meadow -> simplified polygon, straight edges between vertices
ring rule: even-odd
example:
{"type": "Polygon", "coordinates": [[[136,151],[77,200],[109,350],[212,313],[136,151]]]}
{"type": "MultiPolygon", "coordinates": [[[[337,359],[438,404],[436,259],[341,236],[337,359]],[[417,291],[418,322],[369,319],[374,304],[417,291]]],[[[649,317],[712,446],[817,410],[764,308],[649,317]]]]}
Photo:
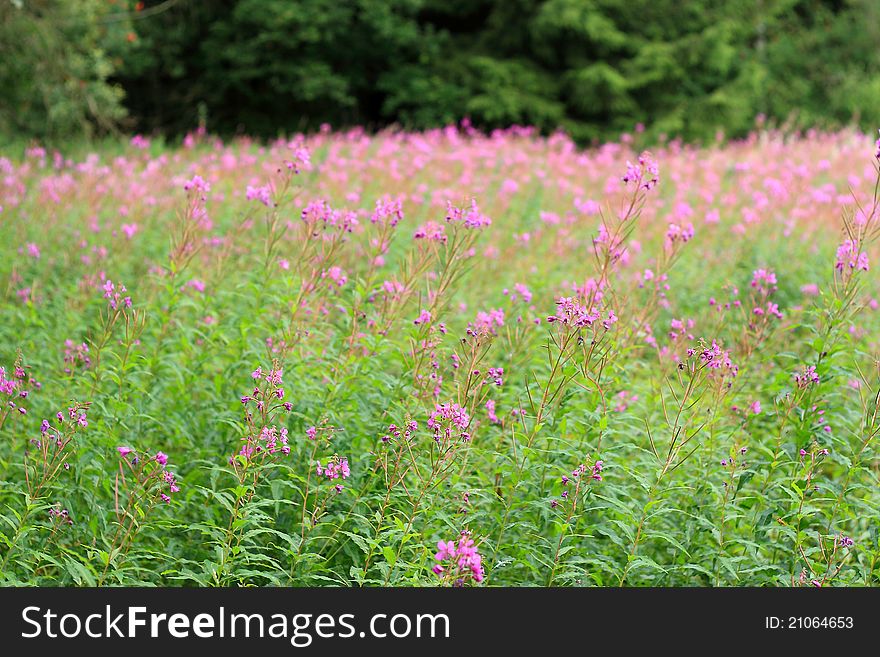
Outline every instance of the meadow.
{"type": "Polygon", "coordinates": [[[879,141],[855,131],[791,134],[769,131],[698,147],[668,140],[643,150],[638,133],[583,151],[563,134],[542,137],[526,127],[481,134],[465,126],[417,133],[326,130],[264,145],[244,138],[225,142],[197,130],[175,147],[141,137],[66,154],[31,145],[0,158],[0,584],[63,586],[871,586],[880,582],[880,498],[877,262],[879,141]]]}

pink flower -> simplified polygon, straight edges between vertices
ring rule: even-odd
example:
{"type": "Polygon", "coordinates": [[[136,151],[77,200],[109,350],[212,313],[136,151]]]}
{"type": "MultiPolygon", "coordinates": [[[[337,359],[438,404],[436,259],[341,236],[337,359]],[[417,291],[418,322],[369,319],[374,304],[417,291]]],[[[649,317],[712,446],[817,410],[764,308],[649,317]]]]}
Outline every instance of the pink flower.
{"type": "Polygon", "coordinates": [[[447,212],[446,221],[449,223],[461,223],[467,228],[475,229],[491,225],[491,220],[480,212],[475,200],[472,200],[470,206],[465,208],[460,208],[447,201],[447,212]]]}
{"type": "MultiPolygon", "coordinates": [[[[348,462],[346,458],[340,458],[334,457],[323,470],[323,476],[330,480],[338,479],[340,478],[344,480],[350,476],[350,470],[348,462]]],[[[321,468],[320,462],[317,467],[321,468]]],[[[321,472],[318,473],[320,476],[321,472]]]]}
{"type": "Polygon", "coordinates": [[[298,142],[291,142],[290,147],[293,152],[291,160],[285,160],[285,165],[289,170],[293,170],[295,174],[299,174],[301,170],[311,170],[312,166],[308,149],[298,142]]]}
{"type": "Polygon", "coordinates": [[[659,165],[653,158],[650,152],[645,151],[639,157],[636,164],[627,161],[627,169],[625,174],[622,178],[624,183],[634,183],[639,187],[649,190],[656,186],[659,181],[659,165]]]}
{"type": "Polygon", "coordinates": [[[447,241],[447,237],[445,233],[445,227],[441,224],[431,221],[429,221],[418,228],[413,235],[413,239],[422,239],[430,241],[437,241],[445,244],[447,241]]]}
{"type": "Polygon", "coordinates": [[[431,413],[427,422],[428,429],[434,429],[434,438],[436,442],[448,441],[457,430],[458,438],[466,442],[471,438],[467,432],[471,419],[466,410],[457,403],[445,403],[437,404],[431,413]]]}
{"type": "Polygon", "coordinates": [[[592,326],[592,324],[600,319],[598,311],[586,307],[573,297],[561,297],[556,302],[557,310],[555,315],[547,317],[547,321],[551,323],[556,322],[566,325],[570,325],[577,328],[592,326]]]}
{"type": "Polygon", "coordinates": [[[122,295],[126,294],[127,290],[125,286],[121,284],[115,286],[112,281],[107,279],[102,287],[104,294],[104,298],[109,300],[110,307],[114,310],[118,309],[120,303],[125,307],[130,308],[132,305],[131,297],[127,296],[123,297],[122,295]]]}
{"type": "Polygon", "coordinates": [[[666,235],[667,243],[671,245],[680,240],[683,244],[689,241],[695,236],[695,230],[693,224],[682,225],[675,223],[670,223],[667,230],[666,235]]]}
{"type": "Polygon", "coordinates": [[[375,209],[370,218],[372,224],[382,224],[386,223],[392,227],[396,226],[398,222],[402,220],[404,216],[402,206],[402,202],[400,199],[394,200],[380,199],[376,201],[375,209]]]}
{"type": "Polygon", "coordinates": [[[817,374],[815,366],[804,367],[802,371],[794,374],[795,383],[800,388],[806,388],[812,385],[820,383],[819,375],[817,374]]]}
{"type": "Polygon", "coordinates": [[[497,335],[496,327],[499,328],[504,325],[504,313],[502,309],[493,309],[486,312],[482,311],[478,312],[474,322],[469,323],[466,331],[467,335],[474,337],[482,335],[497,335]]]}
{"type": "Polygon", "coordinates": [[[456,546],[455,541],[451,541],[445,542],[441,540],[437,543],[438,551],[435,555],[436,561],[441,561],[453,558],[456,553],[456,546]]]}
{"type": "Polygon", "coordinates": [[[204,293],[206,287],[204,282],[198,279],[193,279],[188,281],[186,285],[196,290],[201,293],[204,293]]]}
{"type": "Polygon", "coordinates": [[[247,200],[256,200],[268,207],[272,207],[272,188],[268,185],[257,187],[248,185],[246,189],[246,193],[245,195],[247,200]]]}
{"type": "Polygon", "coordinates": [[[449,571],[454,586],[462,586],[469,580],[478,583],[482,582],[485,576],[481,557],[472,539],[468,538],[466,532],[462,532],[462,536],[457,545],[455,541],[438,541],[438,550],[434,558],[439,563],[432,567],[432,571],[439,576],[449,571]],[[447,562],[446,567],[442,566],[442,562],[447,562]]]}
{"type": "Polygon", "coordinates": [[[125,457],[126,456],[133,451],[132,449],[126,446],[118,446],[117,449],[121,457],[125,457]]]}
{"type": "Polygon", "coordinates": [[[135,148],[143,150],[149,148],[151,141],[139,134],[132,137],[130,144],[135,148]]]}
{"type": "Polygon", "coordinates": [[[700,359],[708,368],[718,370],[727,370],[735,377],[738,373],[738,368],[732,361],[730,357],[729,351],[723,351],[717,342],[713,340],[711,347],[702,350],[699,355],[700,359]]]}
{"type": "Polygon", "coordinates": [[[343,270],[339,266],[334,266],[322,273],[322,277],[328,277],[335,283],[337,287],[343,287],[346,283],[348,279],[343,270]]]}
{"type": "Polygon", "coordinates": [[[776,290],[777,279],[775,274],[772,270],[758,269],[753,272],[753,278],[751,282],[751,287],[757,289],[761,294],[766,295],[776,290]]]}
{"type": "Polygon", "coordinates": [[[184,191],[190,191],[194,190],[204,193],[210,191],[210,184],[204,180],[201,176],[195,175],[192,179],[184,183],[184,191]]]}
{"type": "Polygon", "coordinates": [[[859,269],[865,271],[869,271],[868,257],[866,253],[858,251],[858,244],[852,240],[847,239],[837,248],[835,268],[842,272],[847,265],[851,269],[859,269]]]}
{"type": "Polygon", "coordinates": [[[495,401],[491,400],[486,400],[485,406],[489,420],[494,424],[500,424],[500,420],[496,413],[496,405],[495,401]]]}

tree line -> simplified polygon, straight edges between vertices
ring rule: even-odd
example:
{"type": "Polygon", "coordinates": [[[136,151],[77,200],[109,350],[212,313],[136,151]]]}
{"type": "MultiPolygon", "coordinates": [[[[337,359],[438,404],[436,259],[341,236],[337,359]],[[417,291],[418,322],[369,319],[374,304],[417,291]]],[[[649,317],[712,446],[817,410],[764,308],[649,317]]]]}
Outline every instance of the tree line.
{"type": "Polygon", "coordinates": [[[489,129],[517,124],[535,126],[546,132],[563,129],[581,143],[618,136],[642,124],[649,136],[670,135],[692,140],[712,139],[719,130],[734,138],[752,129],[758,116],[797,127],[832,127],[853,122],[869,129],[880,123],[880,3],[871,0],[428,0],[0,0],[0,132],[49,140],[121,130],[177,136],[202,123],[210,132],[267,137],[317,129],[321,124],[422,129],[467,119],[478,128],[489,129]]]}

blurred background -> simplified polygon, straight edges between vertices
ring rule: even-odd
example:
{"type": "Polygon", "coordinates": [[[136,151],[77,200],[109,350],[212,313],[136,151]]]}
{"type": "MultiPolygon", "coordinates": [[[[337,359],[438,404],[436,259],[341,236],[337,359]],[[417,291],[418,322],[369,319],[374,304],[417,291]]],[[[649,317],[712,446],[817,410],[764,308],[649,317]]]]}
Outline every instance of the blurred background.
{"type": "Polygon", "coordinates": [[[548,133],[562,128],[580,143],[617,138],[624,132],[644,130],[646,139],[678,136],[694,141],[741,136],[764,121],[793,128],[857,126],[869,131],[880,125],[880,0],[141,0],[0,0],[0,139],[52,141],[133,132],[175,138],[200,124],[213,134],[267,137],[319,129],[321,125],[423,129],[466,120],[479,129],[531,124],[548,133]]]}

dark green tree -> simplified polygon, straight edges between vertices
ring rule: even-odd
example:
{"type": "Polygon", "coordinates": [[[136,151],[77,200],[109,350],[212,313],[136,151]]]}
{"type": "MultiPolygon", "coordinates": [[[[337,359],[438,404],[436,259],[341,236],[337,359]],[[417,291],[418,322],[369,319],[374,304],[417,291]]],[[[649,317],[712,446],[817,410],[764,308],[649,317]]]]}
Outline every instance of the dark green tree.
{"type": "Polygon", "coordinates": [[[0,134],[30,136],[45,140],[76,134],[112,130],[124,115],[122,88],[108,81],[115,68],[109,50],[126,38],[129,14],[125,6],[115,7],[102,0],[0,0],[0,134]]]}

